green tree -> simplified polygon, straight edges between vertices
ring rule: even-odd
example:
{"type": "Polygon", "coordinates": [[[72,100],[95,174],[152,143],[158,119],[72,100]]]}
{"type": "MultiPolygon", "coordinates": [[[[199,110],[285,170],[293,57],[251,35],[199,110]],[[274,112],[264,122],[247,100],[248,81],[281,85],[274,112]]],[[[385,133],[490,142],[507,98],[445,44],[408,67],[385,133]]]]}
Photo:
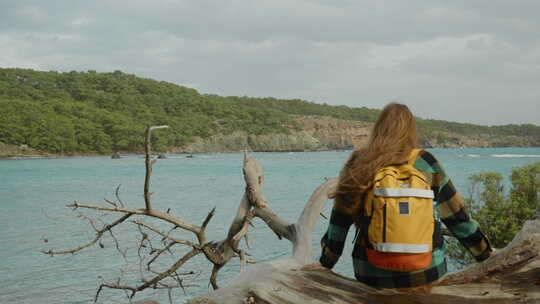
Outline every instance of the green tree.
{"type": "MultiPolygon", "coordinates": [[[[535,218],[540,210],[540,162],[513,169],[511,176],[511,187],[509,192],[504,192],[502,177],[499,173],[491,172],[485,172],[473,175],[469,177],[471,184],[469,198],[466,199],[466,205],[470,215],[479,223],[482,230],[486,235],[494,248],[503,248],[511,241],[526,221],[535,218]]],[[[469,265],[473,260],[465,250],[455,239],[450,238],[448,249],[449,256],[461,266],[469,265]]]]}

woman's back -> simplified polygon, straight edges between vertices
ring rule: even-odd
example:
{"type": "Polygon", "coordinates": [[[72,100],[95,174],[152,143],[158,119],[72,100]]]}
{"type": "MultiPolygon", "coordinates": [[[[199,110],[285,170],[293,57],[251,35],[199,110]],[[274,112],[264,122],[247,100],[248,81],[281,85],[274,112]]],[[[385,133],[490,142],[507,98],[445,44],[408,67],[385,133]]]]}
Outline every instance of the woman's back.
{"type": "MultiPolygon", "coordinates": [[[[392,163],[405,160],[415,146],[411,147],[411,140],[416,138],[416,128],[402,124],[391,125],[396,119],[391,116],[402,115],[406,118],[398,120],[413,124],[412,115],[404,105],[391,104],[385,108],[374,128],[370,142],[371,146],[360,152],[354,152],[341,171],[339,185],[328,229],[322,240],[322,253],[320,261],[323,266],[332,269],[342,253],[347,234],[353,222],[357,222],[358,230],[352,255],[355,275],[358,280],[371,286],[385,288],[405,288],[423,285],[436,280],[446,273],[447,269],[443,243],[434,233],[431,263],[426,268],[414,271],[396,271],[379,268],[369,262],[366,250],[372,245],[366,235],[367,227],[363,224],[369,221],[358,221],[363,215],[365,195],[373,185],[372,180],[376,171],[392,163]],[[400,136],[405,137],[401,142],[405,148],[398,146],[394,152],[390,151],[377,156],[377,143],[387,143],[386,140],[378,138],[392,133],[392,128],[407,128],[400,136]],[[391,115],[385,111],[396,112],[391,115]]],[[[469,217],[465,210],[463,200],[444,171],[442,166],[431,153],[422,150],[411,164],[422,173],[433,191],[436,210],[441,220],[460,242],[479,262],[490,256],[492,250],[487,239],[480,230],[477,223],[469,217]]]]}

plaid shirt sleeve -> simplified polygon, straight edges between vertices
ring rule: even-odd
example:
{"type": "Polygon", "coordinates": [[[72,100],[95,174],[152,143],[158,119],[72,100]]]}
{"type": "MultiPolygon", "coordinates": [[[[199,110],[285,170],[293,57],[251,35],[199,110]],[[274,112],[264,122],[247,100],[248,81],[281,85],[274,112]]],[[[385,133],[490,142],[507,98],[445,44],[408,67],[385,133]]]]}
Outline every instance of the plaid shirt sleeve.
{"type": "Polygon", "coordinates": [[[353,220],[348,216],[340,212],[334,207],[332,211],[328,228],[321,241],[322,253],[319,262],[325,267],[331,269],[335,265],[342,253],[348,232],[353,220]]]}
{"type": "Polygon", "coordinates": [[[443,223],[459,241],[472,255],[479,262],[488,258],[493,251],[486,236],[481,231],[478,223],[469,216],[465,209],[464,202],[462,198],[456,190],[450,179],[446,174],[444,170],[431,153],[424,151],[421,156],[416,160],[415,167],[420,170],[431,174],[432,188],[435,194],[436,205],[443,223]]]}

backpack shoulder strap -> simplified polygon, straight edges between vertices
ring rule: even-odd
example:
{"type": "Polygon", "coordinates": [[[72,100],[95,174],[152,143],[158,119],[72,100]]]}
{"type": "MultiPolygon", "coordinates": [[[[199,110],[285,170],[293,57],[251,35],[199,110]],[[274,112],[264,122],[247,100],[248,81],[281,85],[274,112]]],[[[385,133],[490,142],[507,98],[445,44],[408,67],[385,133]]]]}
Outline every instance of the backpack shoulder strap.
{"type": "Polygon", "coordinates": [[[420,149],[416,148],[412,150],[410,156],[409,154],[408,162],[407,162],[410,166],[414,166],[414,164],[417,158],[423,150],[424,149],[420,149]]]}

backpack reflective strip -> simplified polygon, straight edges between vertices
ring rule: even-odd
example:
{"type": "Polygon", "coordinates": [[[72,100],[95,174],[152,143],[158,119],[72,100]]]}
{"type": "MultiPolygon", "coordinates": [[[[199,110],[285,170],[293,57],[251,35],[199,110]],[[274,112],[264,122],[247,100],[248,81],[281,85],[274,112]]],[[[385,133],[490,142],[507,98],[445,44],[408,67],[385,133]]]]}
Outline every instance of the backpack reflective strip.
{"type": "Polygon", "coordinates": [[[415,244],[395,243],[376,243],[372,244],[375,250],[382,252],[389,252],[410,253],[423,253],[430,252],[430,244],[415,244]]]}
{"type": "Polygon", "coordinates": [[[374,196],[389,197],[414,197],[427,198],[434,199],[434,194],[432,190],[428,190],[411,188],[391,188],[375,187],[374,192],[374,196]]]}

